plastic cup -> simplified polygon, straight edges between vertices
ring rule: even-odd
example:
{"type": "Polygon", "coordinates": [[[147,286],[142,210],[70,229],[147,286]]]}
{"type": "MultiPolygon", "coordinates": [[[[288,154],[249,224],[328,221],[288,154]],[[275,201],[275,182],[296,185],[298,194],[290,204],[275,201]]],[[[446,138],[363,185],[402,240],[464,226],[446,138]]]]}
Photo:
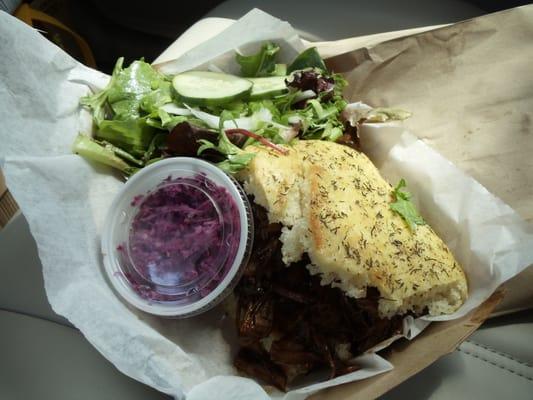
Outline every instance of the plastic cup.
{"type": "Polygon", "coordinates": [[[253,238],[253,220],[248,199],[239,184],[231,177],[215,166],[203,160],[185,157],[177,157],[160,161],[146,167],[129,179],[113,201],[104,224],[101,245],[105,270],[112,285],[121,297],[135,307],[148,313],[161,316],[179,318],[189,317],[207,311],[225,298],[239,281],[250,254],[253,238]]]}

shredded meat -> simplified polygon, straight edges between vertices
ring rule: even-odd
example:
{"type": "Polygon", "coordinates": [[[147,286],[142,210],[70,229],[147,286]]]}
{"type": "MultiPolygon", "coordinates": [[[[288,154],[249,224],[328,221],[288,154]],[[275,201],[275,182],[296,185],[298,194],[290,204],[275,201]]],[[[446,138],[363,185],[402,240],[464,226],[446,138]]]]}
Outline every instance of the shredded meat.
{"type": "Polygon", "coordinates": [[[286,266],[282,263],[280,235],[282,227],[278,224],[269,224],[266,211],[252,201],[255,227],[254,247],[251,259],[235,292],[238,299],[237,314],[237,329],[241,347],[234,361],[236,368],[246,374],[285,391],[291,381],[297,377],[318,369],[327,369],[331,378],[357,370],[358,366],[342,360],[336,350],[339,345],[347,346],[353,357],[359,354],[401,330],[401,316],[390,319],[379,318],[377,307],[379,295],[376,289],[369,289],[365,299],[356,299],[345,296],[340,289],[320,285],[320,277],[311,275],[307,269],[308,259],[286,266]]]}

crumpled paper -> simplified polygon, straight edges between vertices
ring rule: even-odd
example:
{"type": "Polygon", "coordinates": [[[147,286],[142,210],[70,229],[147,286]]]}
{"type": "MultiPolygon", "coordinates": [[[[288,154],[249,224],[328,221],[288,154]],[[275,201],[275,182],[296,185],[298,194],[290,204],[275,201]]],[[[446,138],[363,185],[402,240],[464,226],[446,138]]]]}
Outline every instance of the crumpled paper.
{"type": "MultiPolygon", "coordinates": [[[[71,145],[78,132],[90,129],[90,118],[78,108],[79,98],[91,88],[101,88],[108,79],[105,75],[81,65],[30,28],[4,13],[0,13],[0,51],[10,56],[0,58],[0,144],[0,157],[9,187],[26,217],[36,242],[42,263],[46,292],[54,311],[68,318],[106,358],[124,373],[163,392],[182,398],[188,392],[188,399],[212,398],[214,391],[219,399],[248,398],[269,398],[266,392],[253,380],[235,377],[230,346],[232,330],[220,307],[198,317],[185,320],[165,320],[147,315],[132,308],[115,295],[105,277],[99,245],[99,235],[108,207],[123,182],[107,168],[94,165],[71,153],[71,145]]],[[[471,289],[469,300],[455,315],[435,319],[457,318],[482,303],[498,285],[533,263],[533,230],[509,207],[401,126],[376,124],[365,126],[362,133],[367,152],[389,180],[396,181],[401,176],[406,178],[424,216],[446,241],[467,272],[471,289]]],[[[221,34],[187,53],[179,60],[166,63],[167,71],[178,71],[200,66],[232,69],[232,49],[249,50],[258,46],[262,40],[276,39],[288,58],[304,47],[290,26],[258,10],[254,10],[221,34]]],[[[391,369],[392,365],[378,355],[366,353],[357,360],[364,367],[357,372],[281,394],[271,393],[272,397],[294,400],[302,399],[323,388],[374,375],[391,369]]],[[[428,322],[419,319],[406,323],[405,333],[414,337],[428,322]]]]}

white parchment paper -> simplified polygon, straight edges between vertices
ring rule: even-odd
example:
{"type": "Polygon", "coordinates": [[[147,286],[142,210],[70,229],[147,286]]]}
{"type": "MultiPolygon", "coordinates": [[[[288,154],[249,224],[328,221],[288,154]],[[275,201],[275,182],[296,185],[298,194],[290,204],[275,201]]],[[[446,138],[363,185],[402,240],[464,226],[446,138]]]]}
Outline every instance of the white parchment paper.
{"type": "MultiPolygon", "coordinates": [[[[91,88],[103,87],[108,77],[78,63],[26,25],[4,13],[0,13],[0,158],[9,188],[26,216],[39,250],[47,295],[53,310],[69,319],[105,357],[124,373],[163,392],[194,400],[212,398],[215,392],[217,399],[268,399],[269,395],[253,380],[236,377],[232,366],[231,331],[220,307],[199,317],[185,320],[164,320],[141,313],[122,302],[114,293],[105,279],[99,245],[99,233],[108,208],[122,181],[107,168],[93,165],[71,153],[71,145],[78,132],[90,129],[90,119],[78,109],[79,98],[91,88]]],[[[514,211],[471,178],[400,126],[374,125],[363,128],[363,140],[372,159],[391,182],[406,178],[424,216],[445,240],[465,269],[470,283],[470,298],[456,314],[439,319],[457,318],[481,304],[500,284],[533,263],[533,228],[520,219],[514,211]]],[[[168,73],[199,67],[233,69],[233,48],[250,49],[269,39],[274,39],[283,46],[283,55],[289,59],[304,47],[288,24],[255,9],[214,38],[184,54],[179,60],[165,63],[162,68],[168,73]]],[[[368,377],[391,369],[392,365],[375,354],[367,354],[357,360],[364,367],[357,372],[282,394],[270,393],[274,397],[294,400],[304,398],[322,388],[368,377]]],[[[420,320],[406,321],[404,334],[414,338],[428,322],[420,320]]]]}

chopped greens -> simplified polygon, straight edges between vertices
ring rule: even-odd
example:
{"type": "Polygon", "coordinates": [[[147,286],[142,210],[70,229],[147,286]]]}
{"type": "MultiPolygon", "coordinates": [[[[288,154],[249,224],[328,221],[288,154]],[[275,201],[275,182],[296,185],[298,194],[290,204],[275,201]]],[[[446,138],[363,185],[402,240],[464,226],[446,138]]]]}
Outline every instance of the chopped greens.
{"type": "Polygon", "coordinates": [[[392,193],[395,201],[390,204],[391,209],[402,217],[408,225],[411,231],[415,231],[417,225],[423,225],[426,223],[416,209],[414,205],[411,201],[411,197],[412,197],[410,193],[402,189],[406,187],[406,181],[402,178],[394,189],[392,193]]]}

